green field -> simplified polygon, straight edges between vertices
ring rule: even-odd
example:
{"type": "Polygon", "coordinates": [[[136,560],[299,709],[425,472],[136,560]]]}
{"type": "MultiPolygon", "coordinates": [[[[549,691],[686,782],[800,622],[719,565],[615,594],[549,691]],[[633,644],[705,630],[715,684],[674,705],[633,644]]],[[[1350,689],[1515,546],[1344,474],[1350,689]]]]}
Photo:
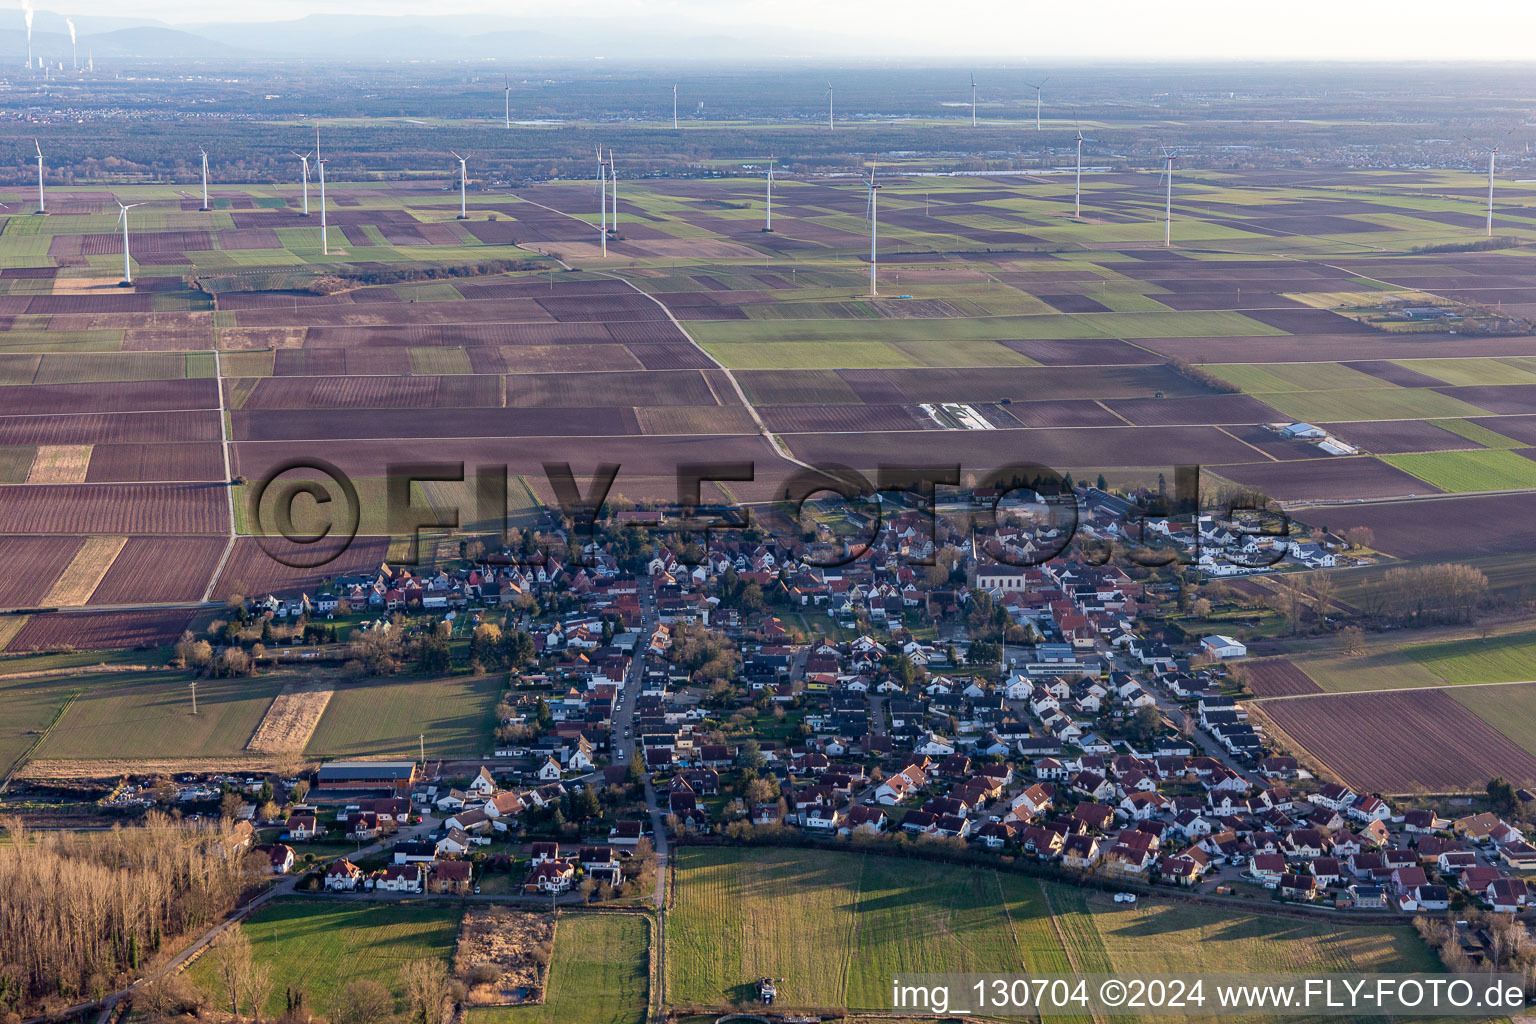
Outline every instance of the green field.
{"type": "Polygon", "coordinates": [[[92,684],[94,677],[80,676],[56,676],[28,679],[0,680],[0,705],[5,709],[0,718],[0,778],[4,777],[37,741],[41,732],[52,723],[73,693],[92,684]]]}
{"type": "MultiPolygon", "coordinates": [[[[259,910],[243,924],[257,958],[271,965],[274,990],[265,1009],[272,1020],[282,1014],[285,988],[302,989],[311,1011],[328,1015],[332,996],[348,982],[362,978],[374,979],[400,995],[397,973],[409,961],[431,957],[451,959],[463,910],[451,904],[339,904],[329,901],[286,901],[259,910]]],[[[219,1002],[214,956],[204,955],[187,972],[217,1006],[219,1002]]]]}
{"type": "Polygon", "coordinates": [[[1519,746],[1536,754],[1536,683],[1520,685],[1473,687],[1460,688],[1450,691],[1451,696],[1519,746]]]}
{"type": "Polygon", "coordinates": [[[1333,362],[1310,363],[1246,364],[1241,363],[1204,365],[1200,368],[1220,377],[1249,394],[1266,394],[1350,389],[1391,388],[1396,386],[1384,380],[1333,362]]]}
{"type": "Polygon", "coordinates": [[[307,755],[329,757],[355,756],[368,757],[413,756],[419,751],[418,736],[425,733],[428,757],[486,755],[491,749],[495,707],[502,688],[499,677],[484,676],[425,680],[408,680],[344,685],[336,690],[306,748],[307,755]]]}
{"type": "Polygon", "coordinates": [[[1411,658],[1400,649],[1392,648],[1372,651],[1357,657],[1341,654],[1292,657],[1292,662],[1319,685],[1325,692],[1338,693],[1412,687],[1436,687],[1445,685],[1445,680],[1421,663],[1411,658]]]}
{"type": "Polygon", "coordinates": [[[648,919],[636,914],[566,914],[559,919],[546,997],[543,1005],[470,1009],[467,1015],[468,1024],[640,1024],[647,1018],[650,927],[648,919]]]}
{"type": "Polygon", "coordinates": [[[1404,649],[1405,654],[1449,683],[1455,685],[1536,680],[1536,633],[1523,632],[1485,638],[1472,638],[1442,643],[1411,645],[1404,649]]]}
{"type": "Polygon", "coordinates": [[[1499,433],[1480,423],[1459,419],[1431,420],[1433,425],[1458,435],[1486,448],[1495,449],[1504,449],[1525,447],[1525,443],[1499,433]]]}
{"type": "MultiPolygon", "coordinates": [[[[90,759],[234,756],[241,753],[283,682],[282,678],[199,680],[197,694],[198,715],[191,715],[190,673],[159,673],[146,677],[122,673],[100,676],[81,694],[35,752],[38,759],[90,759]]],[[[71,677],[68,682],[80,687],[82,677],[71,677]]]]}
{"type": "Polygon", "coordinates": [[[1341,422],[1369,420],[1444,418],[1486,415],[1484,411],[1467,403],[1432,390],[1388,387],[1262,394],[1262,401],[1294,419],[1311,422],[1341,422]]]}
{"type": "Polygon", "coordinates": [[[1431,452],[1381,456],[1382,460],[1447,492],[1467,492],[1536,487],[1536,461],[1508,450],[1481,450],[1474,451],[1431,452]]]}
{"type": "Polygon", "coordinates": [[[785,850],[684,849],[679,856],[677,905],[668,922],[668,1003],[719,1006],[750,1002],[755,979],[768,974],[780,980],[778,1001],[784,1007],[887,1010],[891,975],[903,971],[949,971],[1124,972],[1295,970],[1431,970],[1433,957],[1408,928],[1338,927],[1144,899],[1131,909],[1113,903],[1109,896],[983,868],[953,867],[857,853],[785,850]]]}
{"type": "Polygon", "coordinates": [[[1466,386],[1524,384],[1536,383],[1536,372],[1533,368],[1533,360],[1521,357],[1510,359],[1488,358],[1444,358],[1395,360],[1397,364],[1411,370],[1438,378],[1453,386],[1466,386]]]}

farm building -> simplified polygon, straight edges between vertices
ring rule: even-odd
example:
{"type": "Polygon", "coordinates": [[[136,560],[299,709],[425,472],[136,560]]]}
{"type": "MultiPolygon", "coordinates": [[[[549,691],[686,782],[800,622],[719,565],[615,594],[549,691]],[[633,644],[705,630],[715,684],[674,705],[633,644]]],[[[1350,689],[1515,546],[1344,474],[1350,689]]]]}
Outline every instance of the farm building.
{"type": "Polygon", "coordinates": [[[409,791],[417,780],[417,765],[413,762],[383,761],[357,761],[353,762],[332,762],[321,766],[316,773],[316,787],[323,789],[356,790],[388,790],[400,792],[409,791]]]}
{"type": "Polygon", "coordinates": [[[1245,645],[1232,637],[1224,635],[1212,635],[1202,639],[1201,644],[1203,649],[1211,656],[1222,659],[1244,657],[1247,653],[1245,645]]]}
{"type": "Polygon", "coordinates": [[[1322,429],[1306,422],[1294,422],[1281,427],[1280,432],[1283,436],[1294,439],[1303,439],[1314,440],[1326,438],[1328,434],[1322,429]]]}

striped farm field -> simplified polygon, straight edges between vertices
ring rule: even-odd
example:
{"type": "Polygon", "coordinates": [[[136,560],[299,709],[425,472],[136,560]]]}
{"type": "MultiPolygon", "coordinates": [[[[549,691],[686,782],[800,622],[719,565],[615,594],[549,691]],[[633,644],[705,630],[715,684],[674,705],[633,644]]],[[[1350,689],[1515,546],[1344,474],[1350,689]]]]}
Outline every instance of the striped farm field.
{"type": "Polygon", "coordinates": [[[1410,645],[1403,650],[1406,655],[1449,683],[1461,685],[1526,681],[1536,681],[1536,633],[1520,632],[1484,638],[1470,638],[1442,643],[1410,645]]]}
{"type": "Polygon", "coordinates": [[[1370,387],[1361,388],[1261,394],[1263,401],[1290,418],[1311,422],[1338,422],[1386,419],[1418,419],[1460,417],[1484,415],[1484,410],[1456,398],[1423,388],[1370,387]]]}
{"type": "MultiPolygon", "coordinates": [[[[1523,447],[1525,443],[1506,436],[1497,432],[1484,423],[1458,419],[1432,420],[1432,425],[1460,436],[1483,447],[1493,449],[1506,449],[1523,447]]],[[[1496,425],[1497,420],[1490,421],[1496,425]]]]}
{"type": "Polygon", "coordinates": [[[981,867],[941,865],[872,853],[768,849],[685,848],[678,853],[677,902],[667,925],[667,1002],[677,1006],[722,1008],[751,1002],[758,977],[776,978],[781,1007],[887,1011],[891,975],[906,972],[1174,972],[1282,970],[1429,970],[1433,958],[1409,928],[1336,927],[1145,899],[1129,909],[1102,894],[981,867]]]}
{"type": "Polygon", "coordinates": [[[1480,450],[1473,451],[1429,452],[1382,456],[1384,461],[1447,492],[1466,492],[1536,488],[1536,461],[1518,452],[1505,450],[1480,450]]]}
{"type": "Polygon", "coordinates": [[[1243,364],[1239,363],[1206,365],[1201,368],[1229,382],[1246,393],[1257,394],[1393,387],[1389,382],[1335,362],[1277,364],[1243,364]]]}
{"type": "Polygon", "coordinates": [[[1388,794],[1480,792],[1492,777],[1501,776],[1521,785],[1536,782],[1536,758],[1462,705],[1446,689],[1427,688],[1395,692],[1328,694],[1250,704],[1251,714],[1281,736],[1294,751],[1358,791],[1388,794]],[[1412,745],[1392,741],[1401,736],[1414,736],[1412,745]]]}

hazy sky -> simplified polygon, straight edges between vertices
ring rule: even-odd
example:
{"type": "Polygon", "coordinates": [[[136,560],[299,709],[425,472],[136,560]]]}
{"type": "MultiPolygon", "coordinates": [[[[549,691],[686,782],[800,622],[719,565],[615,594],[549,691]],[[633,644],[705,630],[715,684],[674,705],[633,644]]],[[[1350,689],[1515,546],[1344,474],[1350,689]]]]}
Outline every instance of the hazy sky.
{"type": "Polygon", "coordinates": [[[256,5],[243,0],[207,0],[197,5],[161,0],[124,4],[117,0],[39,0],[37,7],[64,15],[143,16],[168,22],[282,20],[312,13],[455,16],[480,13],[548,19],[564,11],[644,19],[652,28],[682,32],[750,32],[758,26],[869,39],[868,56],[984,54],[1023,60],[1074,57],[1145,59],[1317,58],[1334,60],[1467,59],[1530,60],[1536,57],[1536,4],[1528,0],[1306,0],[1095,0],[1085,3],[1028,3],[1017,0],[964,0],[954,3],[910,0],[587,0],[578,6],[553,8],[544,0],[272,0],[256,5]]]}

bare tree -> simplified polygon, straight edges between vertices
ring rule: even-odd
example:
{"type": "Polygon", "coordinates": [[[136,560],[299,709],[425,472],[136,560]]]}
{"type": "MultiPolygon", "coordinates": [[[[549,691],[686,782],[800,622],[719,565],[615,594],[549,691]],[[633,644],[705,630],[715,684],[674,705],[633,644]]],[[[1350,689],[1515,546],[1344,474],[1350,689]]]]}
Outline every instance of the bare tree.
{"type": "Polygon", "coordinates": [[[333,998],[330,1017],[333,1024],[380,1024],[393,1016],[395,1005],[394,997],[385,986],[375,980],[364,978],[347,983],[333,998]]]}
{"type": "Polygon", "coordinates": [[[253,971],[253,960],[250,941],[240,924],[236,923],[222,931],[211,943],[210,952],[222,990],[229,1001],[231,1015],[237,1022],[240,1018],[240,1007],[243,997],[248,995],[253,971]]]}
{"type": "Polygon", "coordinates": [[[404,999],[408,1018],[416,1024],[440,1024],[449,994],[449,980],[446,965],[440,960],[425,958],[408,962],[400,971],[400,981],[405,993],[404,999]]]}
{"type": "Polygon", "coordinates": [[[260,962],[253,962],[246,978],[246,991],[247,1001],[253,1019],[258,1022],[262,1020],[265,1008],[271,997],[275,984],[270,963],[260,962]]]}
{"type": "Polygon", "coordinates": [[[1271,607],[1286,620],[1292,633],[1299,632],[1302,614],[1306,606],[1306,599],[1300,588],[1291,581],[1282,577],[1274,577],[1271,581],[1274,590],[1270,599],[1271,607]]]}
{"type": "Polygon", "coordinates": [[[1325,571],[1313,572],[1306,583],[1312,607],[1321,628],[1327,628],[1327,617],[1332,605],[1332,600],[1335,590],[1335,579],[1331,573],[1325,571]]]}

